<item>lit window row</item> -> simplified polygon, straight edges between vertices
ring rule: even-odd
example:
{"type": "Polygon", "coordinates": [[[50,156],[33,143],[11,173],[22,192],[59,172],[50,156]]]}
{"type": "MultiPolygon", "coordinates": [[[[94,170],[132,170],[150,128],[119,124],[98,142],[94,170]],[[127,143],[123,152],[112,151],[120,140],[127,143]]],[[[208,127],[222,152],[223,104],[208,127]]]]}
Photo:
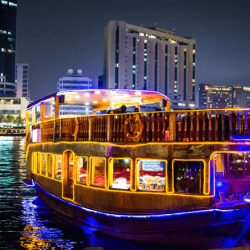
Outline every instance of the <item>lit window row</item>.
{"type": "MultiPolygon", "coordinates": [[[[167,160],[143,159],[137,159],[135,169],[133,168],[132,159],[128,158],[109,158],[107,163],[106,158],[98,157],[92,157],[76,156],[71,152],[68,154],[66,172],[63,173],[64,166],[63,157],[62,155],[54,155],[50,153],[40,153],[36,152],[32,154],[32,173],[58,180],[62,180],[62,175],[65,178],[71,179],[75,184],[122,190],[132,190],[133,176],[136,176],[135,190],[153,192],[167,192],[166,184],[168,179],[167,170],[167,160]]],[[[204,170],[204,161],[195,161],[173,160],[172,173],[173,177],[172,182],[172,187],[175,193],[203,194],[204,170]]]]}
{"type": "Polygon", "coordinates": [[[8,5],[8,3],[10,7],[11,6],[17,7],[17,4],[12,2],[9,2],[5,0],[1,0],[1,3],[5,5],[8,5]]]}

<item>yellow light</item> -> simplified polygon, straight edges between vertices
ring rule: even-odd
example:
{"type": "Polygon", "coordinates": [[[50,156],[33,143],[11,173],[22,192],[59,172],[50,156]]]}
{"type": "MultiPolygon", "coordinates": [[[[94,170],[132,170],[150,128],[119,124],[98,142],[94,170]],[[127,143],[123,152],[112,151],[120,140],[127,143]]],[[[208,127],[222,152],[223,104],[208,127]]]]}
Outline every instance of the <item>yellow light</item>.
{"type": "Polygon", "coordinates": [[[89,105],[88,101],[87,103],[86,101],[85,105],[89,105]]]}
{"type": "Polygon", "coordinates": [[[135,95],[140,96],[141,94],[141,92],[137,91],[136,90],[135,95]]]}
{"type": "Polygon", "coordinates": [[[124,97],[129,97],[131,95],[128,94],[124,94],[124,97]]]}
{"type": "Polygon", "coordinates": [[[76,96],[74,97],[78,99],[81,97],[78,95],[76,96]]]}
{"type": "Polygon", "coordinates": [[[68,101],[69,101],[72,99],[70,98],[65,99],[68,101]]]}
{"type": "Polygon", "coordinates": [[[84,96],[90,96],[90,93],[85,93],[84,96]]]}
{"type": "Polygon", "coordinates": [[[107,98],[106,100],[104,97],[103,102],[107,102],[107,98]]]}
{"type": "Polygon", "coordinates": [[[93,101],[94,104],[99,103],[97,101],[93,101]]]}
{"type": "Polygon", "coordinates": [[[95,91],[95,94],[100,94],[102,92],[99,91],[95,91]]]}

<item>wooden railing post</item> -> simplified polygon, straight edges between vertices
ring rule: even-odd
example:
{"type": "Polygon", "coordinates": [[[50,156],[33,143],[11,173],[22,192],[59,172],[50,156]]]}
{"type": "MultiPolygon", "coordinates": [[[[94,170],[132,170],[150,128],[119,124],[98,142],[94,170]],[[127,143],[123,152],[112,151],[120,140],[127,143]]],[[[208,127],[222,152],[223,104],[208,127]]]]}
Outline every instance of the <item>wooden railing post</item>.
{"type": "Polygon", "coordinates": [[[209,141],[212,141],[212,122],[211,111],[208,112],[209,127],[209,141]]]}
{"type": "Polygon", "coordinates": [[[190,141],[193,141],[193,120],[194,116],[193,115],[193,111],[191,111],[190,118],[190,123],[191,121],[190,128],[190,141]]]}
{"type": "Polygon", "coordinates": [[[171,142],[175,142],[176,140],[176,113],[172,112],[170,113],[169,114],[169,141],[171,142]]]}
{"type": "Polygon", "coordinates": [[[94,117],[89,117],[89,136],[88,140],[91,141],[93,140],[94,124],[94,117]]]}
{"type": "Polygon", "coordinates": [[[248,112],[246,109],[245,114],[245,126],[244,135],[247,135],[247,116],[248,112]]]}
{"type": "Polygon", "coordinates": [[[222,110],[221,120],[222,126],[222,141],[226,140],[225,139],[225,131],[224,126],[225,128],[224,123],[224,112],[226,111],[222,110]]]}
{"type": "Polygon", "coordinates": [[[232,111],[229,111],[229,136],[233,135],[232,134],[232,111]]]}
{"type": "Polygon", "coordinates": [[[178,128],[179,131],[178,136],[178,140],[180,143],[181,140],[181,136],[182,128],[181,124],[182,126],[181,117],[181,113],[179,113],[179,117],[178,128]]]}
{"type": "Polygon", "coordinates": [[[112,142],[113,140],[113,121],[114,119],[113,115],[108,115],[107,120],[107,140],[108,142],[112,142]]]}
{"type": "Polygon", "coordinates": [[[197,118],[195,119],[197,119],[196,124],[196,141],[199,141],[199,111],[196,112],[197,116],[196,114],[197,118]]]}
{"type": "Polygon", "coordinates": [[[218,112],[216,109],[215,114],[215,141],[218,141],[218,112]]]}
{"type": "Polygon", "coordinates": [[[205,141],[205,111],[202,111],[202,140],[205,141]]]}
{"type": "Polygon", "coordinates": [[[63,140],[62,139],[62,119],[58,120],[60,121],[59,126],[59,141],[63,140]]]}
{"type": "Polygon", "coordinates": [[[240,112],[238,109],[237,114],[237,135],[240,135],[240,112]]]}
{"type": "Polygon", "coordinates": [[[187,112],[185,112],[184,116],[185,114],[184,119],[184,141],[187,141],[187,112]]]}

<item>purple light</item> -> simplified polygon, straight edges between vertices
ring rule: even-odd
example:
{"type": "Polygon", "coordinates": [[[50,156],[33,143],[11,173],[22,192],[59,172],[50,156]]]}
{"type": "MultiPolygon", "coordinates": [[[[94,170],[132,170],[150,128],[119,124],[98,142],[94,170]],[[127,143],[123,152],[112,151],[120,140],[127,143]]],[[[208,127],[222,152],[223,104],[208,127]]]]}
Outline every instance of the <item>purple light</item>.
{"type": "Polygon", "coordinates": [[[48,194],[48,195],[57,199],[67,204],[78,208],[84,210],[84,211],[93,213],[110,217],[121,218],[143,219],[148,218],[157,218],[168,217],[185,215],[194,214],[198,214],[212,212],[216,211],[221,212],[234,212],[239,210],[241,209],[229,209],[225,210],[221,209],[215,209],[198,210],[194,211],[180,212],[168,214],[161,214],[141,215],[131,215],[121,214],[107,213],[96,210],[91,209],[77,205],[73,203],[66,201],[50,193],[45,190],[40,186],[34,182],[37,187],[43,190],[44,193],[48,194]]]}

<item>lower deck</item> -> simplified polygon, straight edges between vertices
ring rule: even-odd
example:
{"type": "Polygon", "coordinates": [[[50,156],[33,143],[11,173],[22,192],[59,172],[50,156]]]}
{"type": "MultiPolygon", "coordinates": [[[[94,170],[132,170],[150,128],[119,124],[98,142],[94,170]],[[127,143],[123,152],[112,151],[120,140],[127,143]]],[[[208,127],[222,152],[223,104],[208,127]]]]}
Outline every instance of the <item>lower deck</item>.
{"type": "Polygon", "coordinates": [[[112,145],[105,143],[88,143],[84,142],[68,143],[44,143],[30,144],[27,152],[28,172],[36,182],[46,190],[58,197],[74,202],[82,206],[102,211],[120,213],[139,213],[143,214],[160,213],[168,211],[179,211],[211,208],[214,204],[219,189],[226,186],[231,188],[230,192],[246,192],[250,182],[247,169],[248,165],[247,160],[250,156],[250,152],[241,153],[243,145],[231,143],[214,146],[202,144],[168,144],[126,145],[112,145]],[[245,180],[243,184],[235,185],[243,179],[245,180]],[[239,161],[243,155],[241,166],[239,161]]]}

